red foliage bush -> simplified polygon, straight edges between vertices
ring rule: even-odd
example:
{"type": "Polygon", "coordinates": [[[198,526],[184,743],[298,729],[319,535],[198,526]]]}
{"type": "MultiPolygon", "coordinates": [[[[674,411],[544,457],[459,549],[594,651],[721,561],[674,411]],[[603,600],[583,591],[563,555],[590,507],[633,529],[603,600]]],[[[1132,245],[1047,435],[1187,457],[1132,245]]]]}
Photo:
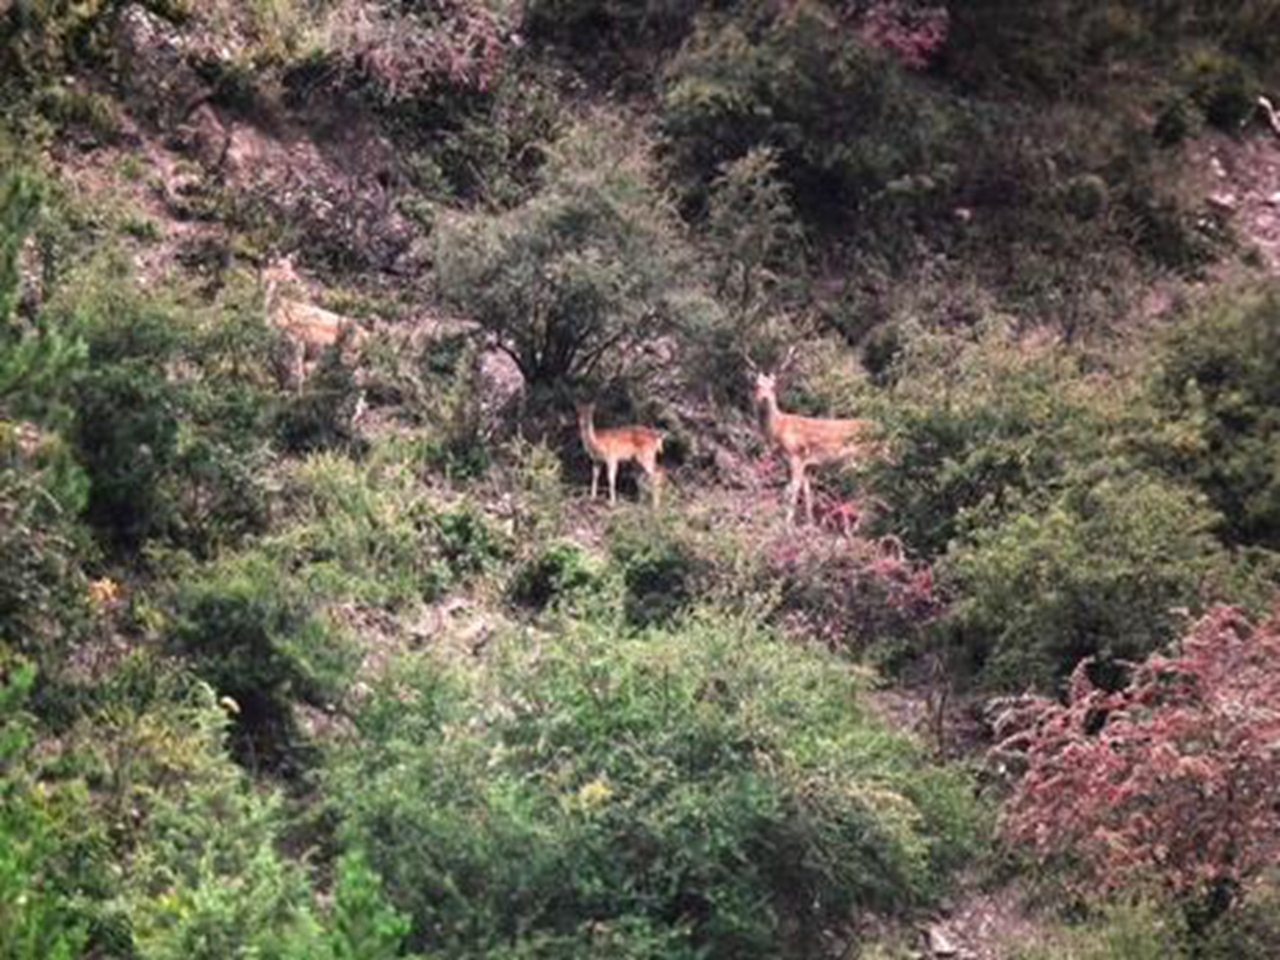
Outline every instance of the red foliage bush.
{"type": "Polygon", "coordinates": [[[1153,655],[1135,671],[1127,687],[1113,694],[1093,686],[1086,673],[1087,662],[1075,671],[1067,704],[1026,700],[1008,715],[1000,752],[1022,756],[1027,768],[1006,808],[1003,824],[1008,837],[1030,845],[1042,859],[1064,854],[1078,858],[1091,879],[1108,888],[1153,879],[1173,893],[1189,895],[1234,891],[1280,860],[1280,610],[1256,627],[1237,608],[1216,608],[1191,631],[1174,655],[1153,655]]]}
{"type": "Polygon", "coordinates": [[[789,624],[834,649],[858,649],[872,642],[913,637],[924,625],[936,617],[944,605],[935,590],[931,567],[906,558],[901,543],[894,538],[871,540],[855,536],[835,537],[816,532],[804,536],[787,535],[774,542],[766,552],[768,577],[781,586],[780,613],[789,624]]]}
{"type": "Polygon", "coordinates": [[[919,70],[927,68],[946,42],[950,20],[947,8],[939,6],[921,7],[896,0],[877,0],[864,14],[857,30],[860,40],[869,47],[890,51],[908,68],[919,70]]]}

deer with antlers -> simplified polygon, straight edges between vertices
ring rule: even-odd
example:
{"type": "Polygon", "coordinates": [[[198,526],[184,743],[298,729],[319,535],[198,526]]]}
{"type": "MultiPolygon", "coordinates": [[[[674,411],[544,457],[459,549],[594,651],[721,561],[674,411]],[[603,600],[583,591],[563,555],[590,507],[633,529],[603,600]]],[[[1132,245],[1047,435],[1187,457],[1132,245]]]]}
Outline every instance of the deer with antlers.
{"type": "Polygon", "coordinates": [[[807,520],[812,525],[814,521],[812,489],[807,473],[809,467],[845,461],[878,445],[867,436],[878,428],[872,421],[857,419],[819,419],[784,413],[780,410],[777,397],[777,378],[792,362],[795,352],[793,347],[775,373],[764,373],[744,354],[748,368],[754,375],[754,400],[765,437],[786,457],[789,473],[787,499],[789,507],[788,522],[794,524],[799,498],[803,492],[807,520]]]}
{"type": "Polygon", "coordinates": [[[592,479],[591,496],[594,501],[598,495],[598,483],[601,466],[605,466],[609,490],[609,504],[616,505],[616,482],[619,465],[632,460],[645,472],[649,480],[653,507],[659,506],[664,473],[657,461],[663,450],[664,440],[662,432],[649,428],[638,426],[625,426],[607,429],[597,429],[594,424],[594,403],[581,402],[576,405],[579,431],[584,447],[592,461],[592,479]]]}
{"type": "Polygon", "coordinates": [[[369,335],[352,319],[283,294],[282,289],[296,288],[302,283],[290,257],[285,257],[262,271],[261,278],[264,291],[264,304],[269,319],[286,334],[290,342],[291,364],[294,383],[300,390],[309,369],[328,348],[349,346],[360,347],[369,335]]]}

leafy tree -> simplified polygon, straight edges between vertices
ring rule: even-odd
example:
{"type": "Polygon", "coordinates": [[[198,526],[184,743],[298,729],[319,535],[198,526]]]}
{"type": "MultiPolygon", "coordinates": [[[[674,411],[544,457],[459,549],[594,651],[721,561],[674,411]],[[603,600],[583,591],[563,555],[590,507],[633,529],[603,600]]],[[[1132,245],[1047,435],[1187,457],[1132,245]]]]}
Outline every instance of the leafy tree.
{"type": "Polygon", "coordinates": [[[794,216],[786,185],[779,177],[779,158],[777,150],[759,146],[723,166],[720,176],[713,182],[706,228],[718,261],[714,276],[716,294],[732,305],[740,331],[753,319],[767,314],[784,300],[788,277],[796,278],[803,260],[803,234],[794,216]]]}
{"type": "Polygon", "coordinates": [[[1067,704],[1036,700],[1007,715],[1002,752],[1026,767],[1004,814],[1004,831],[1043,858],[1067,855],[1077,860],[1093,882],[1112,888],[1155,880],[1177,895],[1189,898],[1196,914],[1209,919],[1232,904],[1242,889],[1280,859],[1280,721],[1280,615],[1255,625],[1238,609],[1222,607],[1205,616],[1173,653],[1151,655],[1124,688],[1111,693],[1091,683],[1087,663],[1076,668],[1067,704]]]}
{"type": "Polygon", "coordinates": [[[517,364],[529,388],[554,387],[576,377],[624,369],[636,362],[639,348],[670,330],[678,312],[679,293],[687,284],[685,253],[675,220],[654,184],[642,146],[612,123],[598,130],[578,129],[550,165],[544,190],[525,204],[499,216],[467,215],[447,219],[437,229],[435,253],[441,291],[449,301],[475,319],[517,364]]]}

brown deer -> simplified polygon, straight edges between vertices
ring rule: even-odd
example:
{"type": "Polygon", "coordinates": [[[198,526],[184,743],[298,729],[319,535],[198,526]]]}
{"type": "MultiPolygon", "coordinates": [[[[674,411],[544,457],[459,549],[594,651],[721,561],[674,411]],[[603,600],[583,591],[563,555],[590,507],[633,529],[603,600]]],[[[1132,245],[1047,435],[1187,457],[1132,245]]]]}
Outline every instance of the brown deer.
{"type": "MultiPolygon", "coordinates": [[[[877,429],[873,421],[854,419],[818,419],[783,413],[779,407],[777,397],[777,375],[763,373],[747,358],[748,366],[754,373],[754,399],[763,432],[769,441],[781,451],[787,462],[789,473],[787,499],[789,507],[788,522],[794,524],[799,497],[803,492],[807,520],[811,525],[814,521],[812,491],[806,471],[809,467],[845,461],[878,445],[866,436],[877,429]]],[[[783,368],[789,363],[794,351],[784,361],[783,368]]]]}
{"type": "Polygon", "coordinates": [[[280,288],[295,288],[302,283],[289,256],[262,271],[265,308],[269,319],[286,334],[290,344],[290,363],[293,382],[300,389],[309,370],[328,347],[358,347],[366,342],[369,334],[352,319],[285,295],[280,288]]]}
{"type": "Polygon", "coordinates": [[[664,473],[657,460],[663,450],[664,440],[661,432],[647,427],[629,426],[597,430],[594,424],[595,405],[591,403],[578,403],[576,407],[580,435],[585,449],[592,461],[592,479],[591,498],[597,499],[600,468],[604,465],[607,473],[610,506],[616,504],[616,481],[619,463],[633,461],[648,475],[653,507],[659,506],[664,473]]]}

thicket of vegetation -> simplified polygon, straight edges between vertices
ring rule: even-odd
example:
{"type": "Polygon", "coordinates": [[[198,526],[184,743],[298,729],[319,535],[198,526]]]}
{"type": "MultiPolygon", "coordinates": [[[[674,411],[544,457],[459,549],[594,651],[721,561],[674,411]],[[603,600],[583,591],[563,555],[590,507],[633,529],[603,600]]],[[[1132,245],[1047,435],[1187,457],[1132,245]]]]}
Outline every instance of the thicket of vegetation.
{"type": "Polygon", "coordinates": [[[1276,604],[1280,582],[1280,292],[1186,170],[1185,144],[1250,135],[1255,99],[1275,78],[1280,3],[1208,3],[620,2],[616,0],[267,2],[15,0],[0,13],[0,958],[718,958],[894,955],[893,924],[913,925],[965,871],[1037,862],[1065,918],[1047,956],[1263,958],[1277,949],[1276,604]],[[771,505],[782,482],[751,422],[747,371],[795,355],[779,391],[785,410],[877,421],[877,455],[820,479],[816,528],[790,531],[771,505]],[[634,418],[666,430],[667,507],[610,515],[579,503],[586,469],[572,429],[572,400],[597,397],[602,425],[634,418]],[[875,711],[877,683],[928,683],[927,702],[996,700],[996,747],[983,775],[875,711]],[[327,349],[299,384],[261,270],[289,252],[317,284],[289,292],[358,319],[362,335],[327,349]],[[327,184],[271,180],[274,138],[327,184]],[[1153,286],[1186,298],[1157,321],[1139,308],[1153,286]]]}

